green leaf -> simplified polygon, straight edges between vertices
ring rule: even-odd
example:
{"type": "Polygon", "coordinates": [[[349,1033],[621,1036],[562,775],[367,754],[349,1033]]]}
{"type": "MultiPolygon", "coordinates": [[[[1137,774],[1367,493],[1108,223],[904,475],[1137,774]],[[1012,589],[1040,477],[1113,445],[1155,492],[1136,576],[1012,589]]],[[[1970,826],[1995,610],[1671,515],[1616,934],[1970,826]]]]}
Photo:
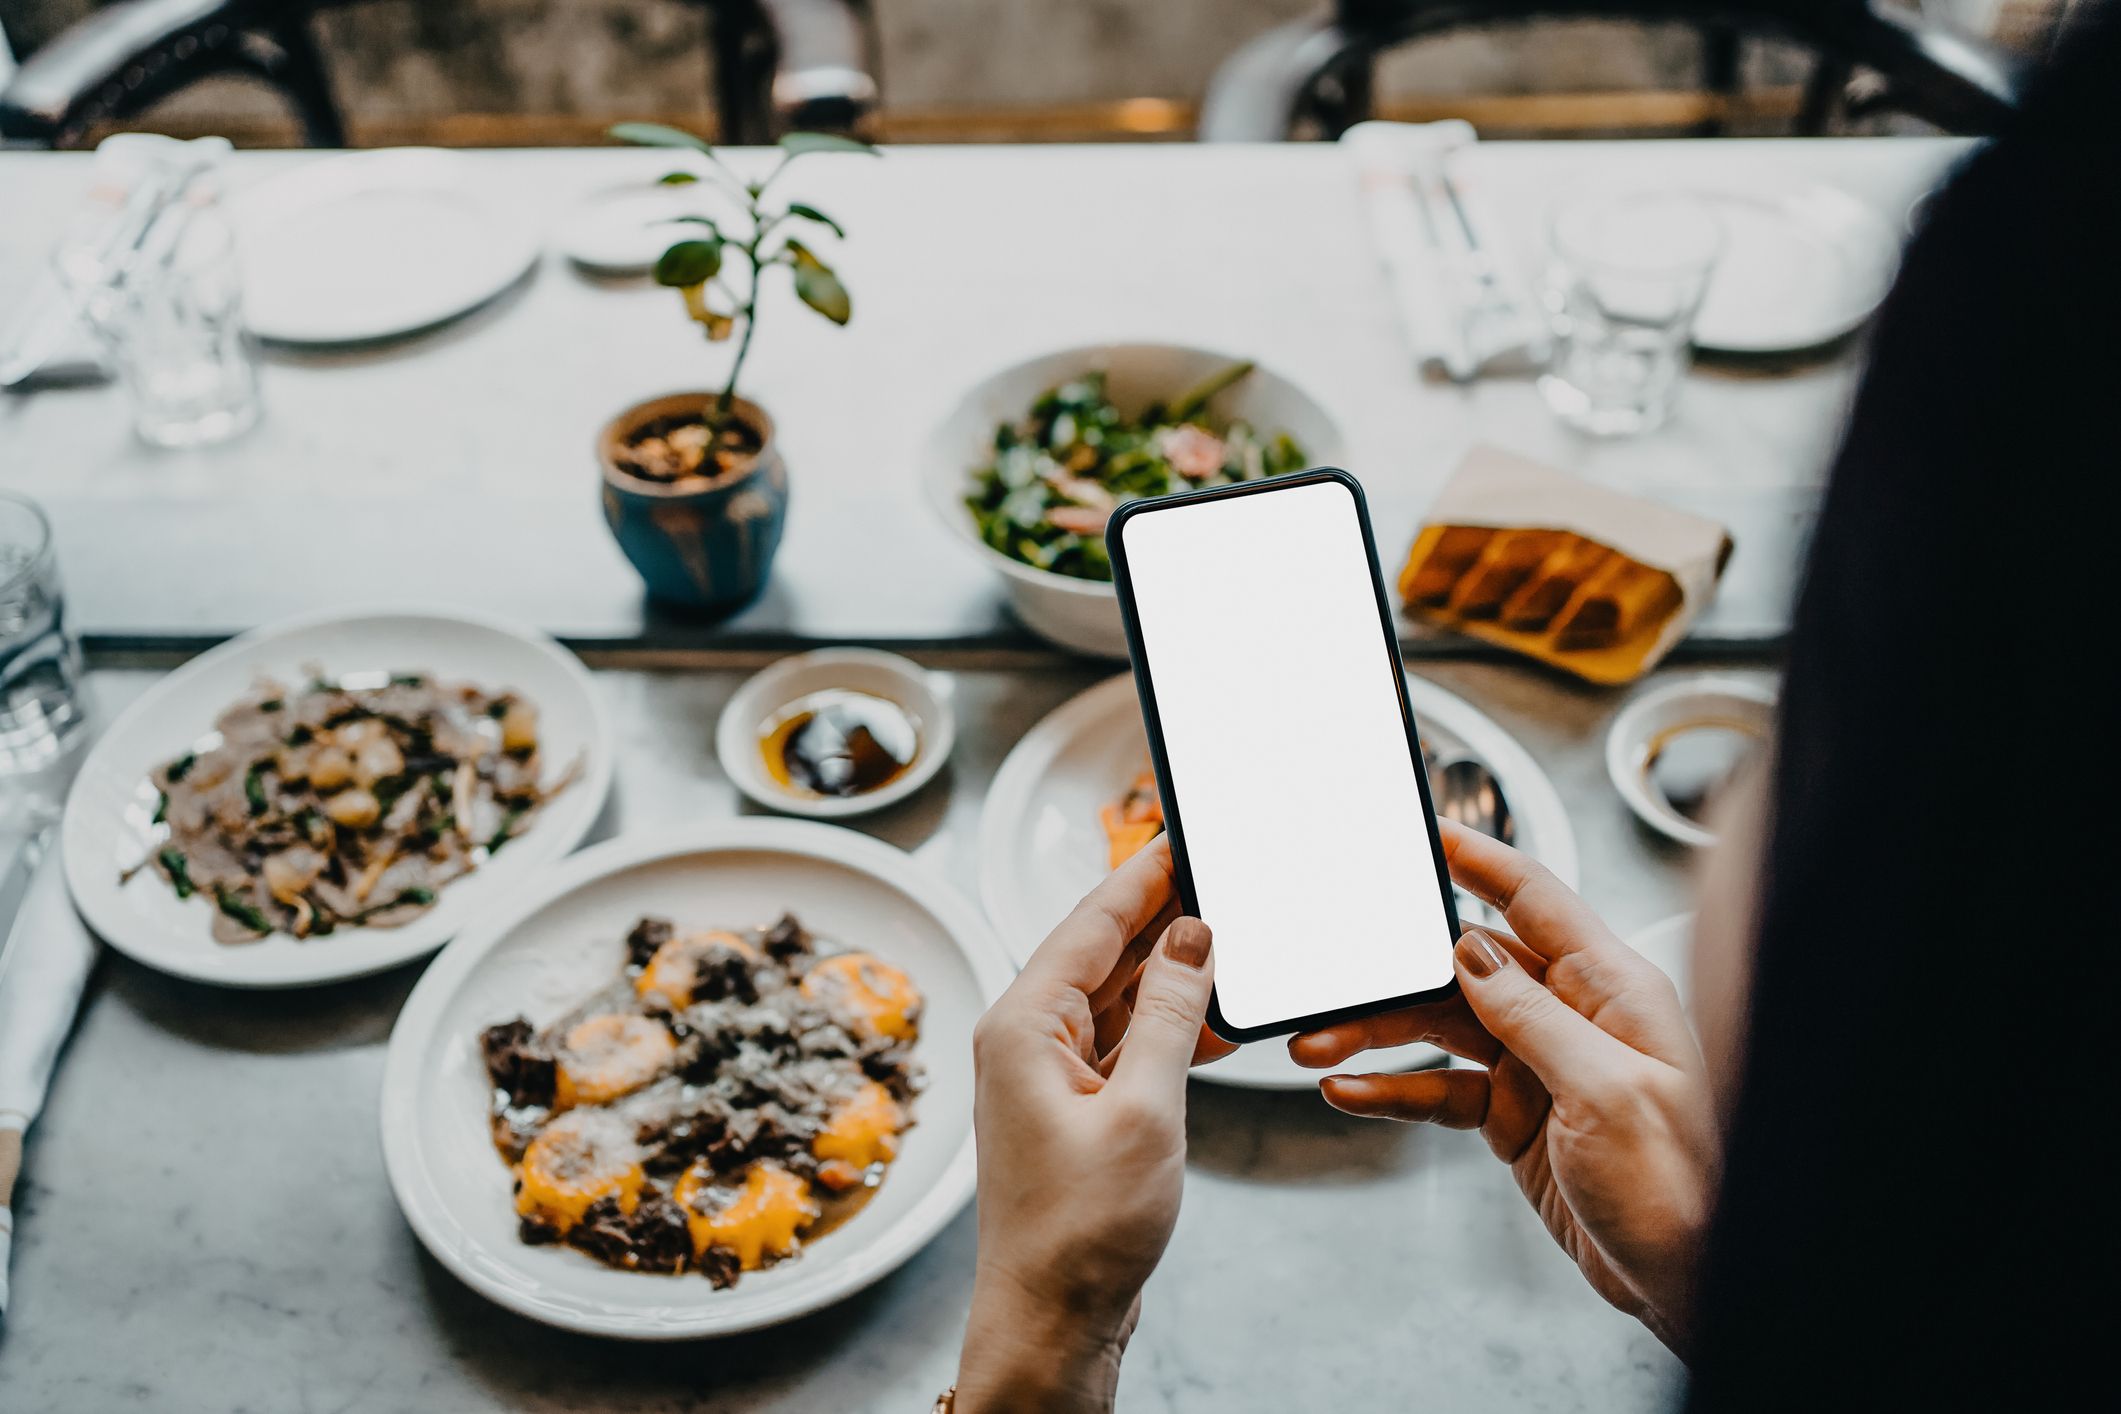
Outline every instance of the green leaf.
{"type": "Polygon", "coordinates": [[[803,245],[791,239],[787,248],[793,259],[793,274],[796,293],[804,303],[836,324],[846,325],[851,317],[851,297],[834,271],[803,245]]]}
{"type": "Polygon", "coordinates": [[[806,204],[798,203],[790,203],[787,209],[790,214],[816,222],[825,226],[837,236],[844,239],[846,234],[836,221],[822,212],[806,204]]]}
{"type": "Polygon", "coordinates": [[[253,932],[263,935],[273,932],[273,925],[264,913],[226,886],[216,885],[215,892],[217,906],[221,912],[253,932]]]}
{"type": "Polygon", "coordinates": [[[713,218],[696,214],[685,214],[661,219],[658,224],[688,224],[702,226],[713,232],[720,239],[719,225],[713,218]]]}
{"type": "Polygon", "coordinates": [[[621,142],[645,146],[688,149],[711,155],[714,151],[712,145],[697,136],[667,125],[641,122],[628,122],[615,125],[608,130],[608,136],[621,142]]]}
{"type": "Polygon", "coordinates": [[[808,153],[823,152],[855,153],[876,156],[881,155],[875,147],[858,139],[839,135],[811,132],[794,132],[784,135],[779,141],[779,146],[792,157],[808,153]]]}
{"type": "Polygon", "coordinates": [[[718,236],[710,239],[681,241],[669,247],[657,261],[653,274],[655,281],[663,286],[682,287],[699,285],[718,274],[722,261],[722,242],[718,236]]]}
{"type": "Polygon", "coordinates": [[[188,872],[188,861],[182,853],[173,848],[166,848],[159,852],[158,858],[169,877],[179,900],[190,898],[195,889],[188,872]]]}
{"type": "Polygon", "coordinates": [[[659,185],[673,186],[693,184],[701,180],[696,174],[684,171],[674,171],[659,178],[659,185]]]}

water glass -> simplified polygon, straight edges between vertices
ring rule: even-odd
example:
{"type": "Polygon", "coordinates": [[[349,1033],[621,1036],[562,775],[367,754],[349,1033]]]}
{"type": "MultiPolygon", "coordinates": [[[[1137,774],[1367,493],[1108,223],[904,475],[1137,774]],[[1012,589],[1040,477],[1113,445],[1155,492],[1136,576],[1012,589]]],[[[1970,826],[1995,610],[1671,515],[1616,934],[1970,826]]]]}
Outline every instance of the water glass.
{"type": "Polygon", "coordinates": [[[1680,192],[1607,192],[1566,202],[1557,209],[1550,228],[1551,262],[1542,292],[1554,333],[1553,357],[1538,387],[1552,410],[1567,424],[1595,436],[1649,432],[1667,419],[1690,361],[1692,327],[1723,244],[1721,225],[1708,205],[1680,192]]]}
{"type": "Polygon", "coordinates": [[[78,650],[64,628],[63,602],[48,520],[33,501],[0,490],[0,833],[35,829],[41,814],[56,814],[76,751],[86,744],[87,718],[78,650]]]}
{"type": "Polygon", "coordinates": [[[255,423],[259,409],[256,362],[243,328],[237,245],[227,224],[208,206],[168,212],[151,226],[136,248],[111,251],[80,243],[61,250],[58,264],[131,397],[136,433],[149,444],[166,447],[195,447],[231,438],[255,423]]]}

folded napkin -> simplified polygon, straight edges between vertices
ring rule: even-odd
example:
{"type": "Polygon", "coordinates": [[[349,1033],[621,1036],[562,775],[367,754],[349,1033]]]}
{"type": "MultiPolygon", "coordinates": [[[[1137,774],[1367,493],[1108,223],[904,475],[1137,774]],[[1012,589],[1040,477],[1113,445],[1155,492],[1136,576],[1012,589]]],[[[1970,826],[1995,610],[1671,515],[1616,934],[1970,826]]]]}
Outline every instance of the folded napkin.
{"type": "Polygon", "coordinates": [[[1627,682],[1647,671],[1675,644],[1713,596],[1734,544],[1726,528],[1711,519],[1599,486],[1494,447],[1474,447],[1434,501],[1408,555],[1398,586],[1407,608],[1432,622],[1531,656],[1597,683],[1627,682]]]}
{"type": "MultiPolygon", "coordinates": [[[[95,278],[135,260],[157,222],[179,207],[195,183],[212,172],[233,149],[227,139],[215,137],[181,140],[153,134],[121,133],[102,140],[95,153],[87,211],[59,255],[83,270],[76,278],[95,278]]],[[[0,322],[0,387],[23,386],[34,380],[61,384],[86,380],[102,374],[104,357],[79,315],[82,291],[61,278],[55,262],[46,262],[21,301],[0,322]]]]}
{"type": "Polygon", "coordinates": [[[1529,372],[1545,363],[1549,337],[1544,315],[1520,272],[1505,259],[1477,193],[1447,177],[1452,158],[1478,141],[1472,126],[1459,119],[1423,124],[1368,122],[1351,127],[1341,140],[1356,166],[1375,241],[1401,322],[1422,370],[1464,382],[1483,370],[1529,372]]]}
{"type": "Polygon", "coordinates": [[[33,872],[5,944],[0,947],[0,1317],[4,1317],[8,1299],[7,1275],[13,1225],[11,1202],[26,1131],[41,1110],[58,1054],[71,1026],[98,950],[68,897],[60,853],[50,833],[24,847],[23,858],[33,872]]]}

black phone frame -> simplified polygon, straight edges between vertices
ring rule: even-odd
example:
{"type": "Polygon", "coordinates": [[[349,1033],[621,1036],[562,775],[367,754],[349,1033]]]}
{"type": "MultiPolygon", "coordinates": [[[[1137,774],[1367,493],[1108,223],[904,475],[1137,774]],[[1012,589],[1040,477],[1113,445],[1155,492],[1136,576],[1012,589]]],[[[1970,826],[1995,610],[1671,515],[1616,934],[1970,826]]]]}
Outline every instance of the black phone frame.
{"type": "MultiPolygon", "coordinates": [[[[1363,489],[1356,477],[1339,468],[1321,467],[1280,476],[1125,502],[1115,510],[1104,532],[1134,677],[1173,858],[1175,884],[1184,914],[1200,917],[1185,841],[1181,804],[1174,786],[1128,567],[1123,528],[1138,516],[1183,510],[1194,505],[1330,482],[1343,486],[1352,497],[1378,609],[1382,644],[1387,654],[1420,795],[1449,936],[1456,939],[1460,926],[1401,658],[1363,489]]],[[[1231,1026],[1220,1012],[1219,993],[1211,993],[1207,1022],[1216,1035],[1230,1042],[1243,1043],[1303,1032],[1446,998],[1459,989],[1455,976],[1441,987],[1245,1028],[1231,1026]]]]}

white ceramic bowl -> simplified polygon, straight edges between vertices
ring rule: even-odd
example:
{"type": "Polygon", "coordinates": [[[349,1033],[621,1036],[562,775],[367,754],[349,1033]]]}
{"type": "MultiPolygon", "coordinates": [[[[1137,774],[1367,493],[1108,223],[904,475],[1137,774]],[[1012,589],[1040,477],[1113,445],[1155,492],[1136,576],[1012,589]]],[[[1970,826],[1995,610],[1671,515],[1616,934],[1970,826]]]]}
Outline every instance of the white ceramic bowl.
{"type": "Polygon", "coordinates": [[[716,750],[723,769],[746,796],[769,809],[819,819],[841,819],[877,811],[907,798],[932,779],[954,748],[954,713],[948,699],[948,681],[893,653],[848,648],[819,650],[783,658],[746,681],[730,699],[717,722],[716,750]],[[896,703],[913,721],[919,742],[910,768],[878,790],[848,797],[825,797],[798,792],[785,787],[766,770],[758,729],[781,710],[812,693],[834,688],[858,691],[896,703]]]}
{"type": "MultiPolygon", "coordinates": [[[[1003,578],[1013,612],[1033,631],[1058,645],[1095,657],[1126,658],[1127,648],[1113,585],[1039,570],[1000,552],[982,542],[963,499],[972,487],[972,474],[991,454],[996,426],[1022,419],[1041,393],[1095,368],[1107,372],[1109,392],[1121,407],[1134,412],[1155,399],[1173,397],[1243,358],[1231,354],[1169,344],[1128,343],[1078,347],[1026,360],[988,377],[963,395],[931,436],[923,456],[923,477],[931,503],[947,525],[1003,578]]],[[[1288,432],[1304,449],[1311,466],[1338,466],[1344,457],[1340,429],[1313,398],[1292,382],[1263,366],[1210,404],[1219,415],[1245,420],[1264,433],[1288,432]]]]}
{"type": "Polygon", "coordinates": [[[88,756],[70,793],[62,830],[66,874],[73,899],[93,929],[114,947],[148,966],[195,981],[242,988],[301,987],[370,974],[431,952],[479,915],[529,885],[583,840],[601,812],[613,771],[612,735],[595,687],[580,661],[542,633],[492,617],[386,610],[322,614],[268,625],[221,645],[160,680],[111,725],[88,756]],[[179,755],[212,730],[216,717],[264,675],[299,684],[313,665],[328,674],[414,670],[521,693],[537,705],[548,779],[581,757],[582,772],[568,789],[542,809],[530,828],[478,870],[443,887],[433,909],[399,929],[341,928],[329,937],[301,940],[282,934],[231,946],[211,937],[213,903],[198,897],[181,901],[157,871],[141,870],[123,882],[120,875],[151,848],[149,770],[179,755]]]}
{"type": "Polygon", "coordinates": [[[971,1034],[978,1017],[1008,984],[1013,971],[974,907],[902,852],[849,830],[798,821],[754,819],[611,841],[569,859],[457,939],[426,971],[397,1019],[386,1058],[380,1110],[384,1160],[393,1192],[418,1238],[456,1277],[504,1307],[548,1324],[592,1334],[654,1340],[733,1334],[794,1318],[851,1295],[894,1269],[950,1223],[974,1191],[971,1034]],[[872,951],[908,972],[926,998],[916,1055],[929,1075],[898,1158],[862,1212],[787,1264],[745,1275],[735,1288],[719,1292],[697,1274],[669,1276],[618,1271],[566,1247],[524,1245],[517,1234],[509,1170],[491,1144],[488,1115],[491,1088],[477,1044],[481,1029],[520,1015],[545,1025],[615,974],[627,929],[644,913],[696,924],[769,922],[785,909],[822,936],[872,951]]]}
{"type": "Polygon", "coordinates": [[[1715,833],[1678,812],[1649,787],[1646,770],[1653,745],[1674,729],[1698,725],[1730,725],[1747,731],[1766,743],[1772,735],[1776,697],[1768,686],[1742,678],[1706,676],[1680,680],[1643,692],[1628,703],[1609,728],[1606,744],[1606,764],[1610,780],[1635,815],[1653,829],[1678,842],[1699,848],[1715,843],[1715,833]]]}

